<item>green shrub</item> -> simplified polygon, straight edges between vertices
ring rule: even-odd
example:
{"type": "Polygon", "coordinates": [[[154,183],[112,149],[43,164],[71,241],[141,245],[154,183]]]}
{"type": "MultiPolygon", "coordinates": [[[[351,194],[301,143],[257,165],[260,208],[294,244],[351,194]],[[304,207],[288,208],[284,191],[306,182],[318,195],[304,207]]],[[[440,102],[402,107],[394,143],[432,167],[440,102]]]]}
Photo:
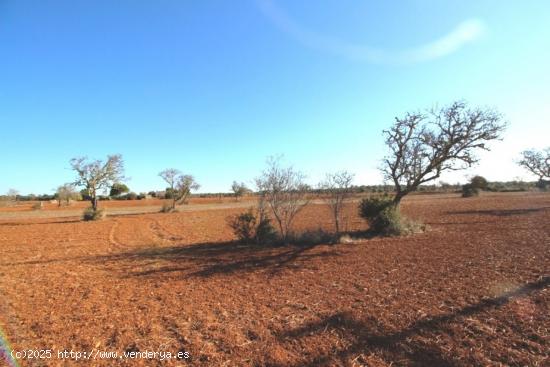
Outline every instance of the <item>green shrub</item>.
{"type": "Polygon", "coordinates": [[[466,184],[462,186],[462,197],[465,197],[463,198],[478,196],[480,192],[479,188],[472,186],[472,184],[466,184]]]}
{"type": "Polygon", "coordinates": [[[393,201],[388,197],[369,197],[362,200],[359,205],[359,213],[361,217],[369,221],[375,218],[385,209],[393,205],[393,201]]]}
{"type": "Polygon", "coordinates": [[[42,210],[43,208],[43,204],[40,200],[39,202],[37,202],[32,205],[32,209],[35,210],[42,210]]]}
{"type": "Polygon", "coordinates": [[[271,244],[277,241],[278,237],[277,232],[271,222],[271,219],[264,214],[261,213],[258,215],[259,219],[255,231],[256,231],[255,235],[255,239],[258,244],[271,244]]]}
{"type": "Polygon", "coordinates": [[[89,207],[84,210],[83,216],[83,220],[87,221],[91,221],[100,220],[104,218],[105,218],[105,213],[103,209],[100,209],[94,210],[93,207],[89,207]]]}
{"type": "Polygon", "coordinates": [[[268,217],[260,211],[256,215],[252,208],[247,211],[227,218],[227,223],[239,241],[243,242],[248,244],[254,242],[257,244],[263,244],[265,245],[274,243],[278,237],[269,217],[268,217]]]}
{"type": "Polygon", "coordinates": [[[394,205],[393,200],[388,195],[383,197],[371,197],[363,199],[360,203],[359,208],[360,216],[366,219],[372,232],[385,235],[398,235],[403,233],[404,229],[398,208],[394,205]]]}
{"type": "Polygon", "coordinates": [[[256,217],[251,208],[249,211],[232,216],[227,218],[227,222],[229,226],[233,231],[236,237],[241,241],[245,243],[250,243],[255,238],[256,232],[256,217]]]}

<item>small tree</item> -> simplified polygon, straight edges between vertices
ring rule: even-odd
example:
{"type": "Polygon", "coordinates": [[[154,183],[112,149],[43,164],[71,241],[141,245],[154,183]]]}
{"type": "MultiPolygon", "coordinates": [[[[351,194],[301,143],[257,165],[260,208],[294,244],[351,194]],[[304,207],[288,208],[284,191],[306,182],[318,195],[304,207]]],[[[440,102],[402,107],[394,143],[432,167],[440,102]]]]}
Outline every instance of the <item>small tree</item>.
{"type": "Polygon", "coordinates": [[[179,198],[178,203],[182,204],[186,204],[188,198],[192,191],[199,190],[200,186],[192,175],[182,175],[178,181],[176,187],[177,189],[176,194],[179,198]]]}
{"type": "Polygon", "coordinates": [[[175,209],[176,199],[175,195],[173,195],[178,178],[182,174],[179,170],[171,168],[163,171],[158,174],[169,186],[166,191],[165,198],[169,198],[172,199],[171,208],[173,210],[175,209]],[[170,196],[166,195],[170,192],[170,196]]]}
{"type": "Polygon", "coordinates": [[[127,185],[126,185],[122,183],[114,183],[111,187],[109,195],[110,197],[114,197],[119,196],[123,194],[128,193],[130,190],[127,185]]]}
{"type": "Polygon", "coordinates": [[[538,177],[540,182],[542,182],[545,180],[550,180],[550,147],[548,147],[543,150],[539,151],[532,149],[521,152],[522,157],[518,162],[518,164],[527,170],[532,174],[538,177]]]}
{"type": "Polygon", "coordinates": [[[290,233],[291,225],[295,217],[310,201],[307,195],[308,191],[304,181],[305,176],[300,172],[295,170],[291,167],[282,167],[280,158],[269,157],[267,161],[267,167],[256,180],[256,185],[259,192],[261,205],[267,205],[271,210],[278,225],[281,237],[283,241],[287,241],[290,233]]]}
{"type": "Polygon", "coordinates": [[[487,190],[488,186],[488,182],[484,177],[477,175],[470,179],[470,183],[471,187],[476,189],[483,190],[487,190]]]}
{"type": "Polygon", "coordinates": [[[402,119],[396,118],[396,122],[389,130],[385,130],[386,144],[390,150],[390,154],[385,158],[382,170],[386,178],[393,182],[396,192],[393,202],[396,208],[404,196],[416,190],[420,185],[432,180],[439,178],[442,172],[467,168],[478,161],[474,153],[479,150],[489,150],[486,144],[499,138],[506,124],[502,122],[502,116],[493,110],[477,108],[470,109],[465,102],[455,102],[449,106],[437,110],[433,109],[423,113],[409,113],[402,119]]]}
{"type": "Polygon", "coordinates": [[[106,162],[100,160],[90,161],[85,157],[73,158],[70,162],[72,169],[76,171],[77,175],[77,179],[74,183],[75,186],[83,186],[86,193],[92,205],[92,211],[96,212],[98,208],[98,195],[99,191],[107,189],[116,182],[120,182],[124,180],[124,165],[122,155],[108,155],[106,162]]]}
{"type": "Polygon", "coordinates": [[[15,189],[11,188],[10,188],[7,193],[6,195],[10,201],[17,202],[18,197],[19,195],[19,191],[15,189]]]}
{"type": "Polygon", "coordinates": [[[71,200],[77,199],[79,195],[76,191],[73,184],[69,183],[66,183],[66,184],[59,186],[56,191],[56,199],[58,203],[58,206],[61,206],[64,201],[68,206],[71,200]]]}
{"type": "Polygon", "coordinates": [[[244,183],[242,182],[233,181],[231,188],[235,196],[235,200],[238,201],[240,197],[242,197],[248,190],[248,189],[244,183]]]}
{"type": "Polygon", "coordinates": [[[192,175],[184,175],[179,170],[172,168],[159,172],[159,175],[169,186],[166,191],[166,197],[171,198],[171,209],[175,210],[176,203],[185,203],[192,190],[197,190],[201,187],[196,181],[192,175]]]}
{"type": "Polygon", "coordinates": [[[352,194],[352,182],[354,178],[354,175],[346,171],[341,171],[339,172],[327,174],[325,180],[318,186],[323,190],[326,195],[324,199],[331,211],[334,221],[336,233],[338,235],[341,229],[342,213],[344,203],[352,194]]]}

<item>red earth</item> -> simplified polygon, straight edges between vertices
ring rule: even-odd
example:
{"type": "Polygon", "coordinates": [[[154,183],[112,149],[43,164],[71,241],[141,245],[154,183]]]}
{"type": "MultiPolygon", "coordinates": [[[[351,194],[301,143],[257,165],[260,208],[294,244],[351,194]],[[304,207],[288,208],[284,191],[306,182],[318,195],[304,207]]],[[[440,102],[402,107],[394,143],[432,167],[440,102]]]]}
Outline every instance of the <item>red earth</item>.
{"type": "MultiPolygon", "coordinates": [[[[550,193],[505,193],[464,199],[452,194],[410,197],[403,202],[403,213],[428,225],[427,232],[404,237],[359,239],[351,243],[310,246],[259,247],[237,244],[225,222],[228,215],[242,211],[248,202],[231,207],[231,201],[169,214],[152,213],[111,216],[99,222],[82,222],[76,216],[52,215],[25,217],[25,209],[15,216],[0,211],[0,326],[13,351],[32,350],[53,350],[52,358],[17,359],[21,366],[170,366],[175,365],[234,366],[550,366],[550,193]],[[58,358],[58,350],[106,352],[140,352],[151,351],[188,352],[191,357],[180,361],[138,358],[87,359],[79,361],[58,358]]],[[[297,218],[295,229],[332,229],[328,208],[317,203],[306,208],[297,218]]],[[[346,230],[358,233],[368,227],[357,215],[356,203],[348,204],[346,230]]]]}

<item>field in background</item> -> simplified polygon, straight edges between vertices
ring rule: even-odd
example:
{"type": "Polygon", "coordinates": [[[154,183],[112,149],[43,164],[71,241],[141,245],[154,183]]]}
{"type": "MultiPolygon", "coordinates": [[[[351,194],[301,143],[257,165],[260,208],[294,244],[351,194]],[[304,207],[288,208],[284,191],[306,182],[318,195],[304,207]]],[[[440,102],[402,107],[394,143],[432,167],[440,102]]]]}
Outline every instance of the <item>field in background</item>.
{"type": "MultiPolygon", "coordinates": [[[[261,248],[236,244],[225,222],[227,216],[241,211],[254,202],[235,203],[231,198],[194,199],[181,213],[157,214],[161,201],[115,201],[99,203],[114,215],[100,222],[80,222],[78,216],[87,203],[59,210],[51,203],[39,212],[20,206],[0,209],[0,325],[15,349],[42,348],[85,350],[141,351],[148,350],[189,351],[193,365],[240,366],[261,365],[280,366],[355,365],[384,366],[396,365],[441,366],[468,365],[544,365],[549,362],[548,348],[550,324],[550,194],[530,193],[487,194],[477,198],[463,199],[454,194],[407,197],[402,210],[412,218],[428,224],[429,232],[408,237],[367,239],[354,244],[261,248]]],[[[315,203],[297,217],[296,229],[332,229],[328,209],[315,203]]],[[[366,229],[364,221],[357,217],[356,203],[348,204],[346,226],[352,232],[366,229]]],[[[156,361],[95,360],[92,365],[156,365],[156,361]]],[[[23,366],[40,366],[39,362],[20,361],[23,366]]],[[[67,365],[54,360],[43,365],[67,365]]],[[[173,361],[158,365],[182,365],[173,361]]]]}

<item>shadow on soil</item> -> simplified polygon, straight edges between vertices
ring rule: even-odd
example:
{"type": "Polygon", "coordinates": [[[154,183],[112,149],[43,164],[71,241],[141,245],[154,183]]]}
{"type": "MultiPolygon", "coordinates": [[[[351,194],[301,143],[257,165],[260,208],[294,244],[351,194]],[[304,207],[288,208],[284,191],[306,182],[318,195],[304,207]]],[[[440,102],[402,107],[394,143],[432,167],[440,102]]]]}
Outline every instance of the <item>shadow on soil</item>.
{"type": "Polygon", "coordinates": [[[97,257],[93,260],[109,265],[114,265],[118,268],[124,270],[127,276],[147,276],[174,273],[178,273],[186,277],[207,277],[226,274],[265,271],[272,275],[286,269],[302,269],[308,267],[308,260],[315,258],[338,256],[339,252],[329,246],[295,246],[265,247],[234,242],[223,242],[221,243],[204,243],[166,247],[149,248],[117,254],[97,257]]]}
{"type": "Polygon", "coordinates": [[[444,214],[457,215],[478,215],[501,216],[512,216],[528,214],[543,211],[550,209],[550,207],[541,207],[539,208],[521,209],[499,210],[478,210],[456,211],[448,211],[444,214]]]}
{"type": "MultiPolygon", "coordinates": [[[[503,306],[513,298],[524,296],[550,286],[550,277],[546,276],[535,282],[529,283],[515,290],[498,297],[484,299],[475,304],[467,306],[454,312],[433,317],[427,317],[419,320],[402,330],[389,332],[373,317],[364,320],[358,320],[348,313],[335,313],[316,322],[306,324],[297,328],[276,333],[282,344],[298,345],[307,342],[307,338],[325,335],[336,335],[345,340],[344,347],[336,348],[326,354],[314,355],[307,359],[293,366],[315,366],[340,364],[335,362],[344,362],[352,357],[366,355],[373,351],[382,356],[388,361],[399,361],[398,365],[423,366],[456,366],[463,365],[464,360],[459,363],[444,355],[444,351],[439,348],[436,343],[422,341],[436,333],[442,332],[453,322],[460,322],[460,318],[470,316],[503,306]]],[[[284,366],[276,363],[271,366],[284,366]]],[[[360,364],[366,363],[358,360],[360,364]]]]}

